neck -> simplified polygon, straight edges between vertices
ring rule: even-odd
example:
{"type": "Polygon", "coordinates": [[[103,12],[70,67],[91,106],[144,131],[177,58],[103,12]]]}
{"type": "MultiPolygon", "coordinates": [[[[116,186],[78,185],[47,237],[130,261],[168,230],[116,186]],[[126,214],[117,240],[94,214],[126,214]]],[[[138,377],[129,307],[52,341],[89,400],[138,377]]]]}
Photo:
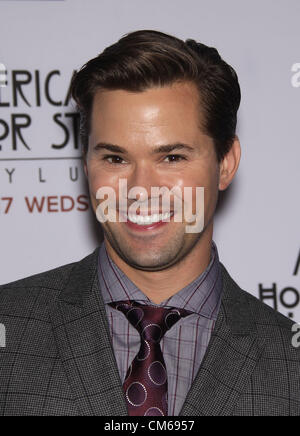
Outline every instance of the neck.
{"type": "Polygon", "coordinates": [[[205,229],[200,239],[189,254],[177,263],[169,268],[161,271],[150,272],[137,269],[132,267],[122,260],[113,249],[105,238],[105,243],[107,251],[112,260],[137,287],[155,304],[159,304],[177,293],[191,283],[208,268],[211,258],[213,223],[205,229]]]}

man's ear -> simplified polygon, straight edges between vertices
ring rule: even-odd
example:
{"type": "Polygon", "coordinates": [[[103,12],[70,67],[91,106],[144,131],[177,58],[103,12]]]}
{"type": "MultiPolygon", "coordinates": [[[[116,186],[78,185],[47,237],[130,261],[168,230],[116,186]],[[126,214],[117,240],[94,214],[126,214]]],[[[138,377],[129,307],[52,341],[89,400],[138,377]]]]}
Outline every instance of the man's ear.
{"type": "Polygon", "coordinates": [[[231,148],[229,152],[225,156],[223,160],[220,164],[220,173],[219,186],[219,190],[222,191],[226,190],[233,180],[236,173],[238,169],[241,157],[241,148],[239,139],[236,135],[231,148]]]}

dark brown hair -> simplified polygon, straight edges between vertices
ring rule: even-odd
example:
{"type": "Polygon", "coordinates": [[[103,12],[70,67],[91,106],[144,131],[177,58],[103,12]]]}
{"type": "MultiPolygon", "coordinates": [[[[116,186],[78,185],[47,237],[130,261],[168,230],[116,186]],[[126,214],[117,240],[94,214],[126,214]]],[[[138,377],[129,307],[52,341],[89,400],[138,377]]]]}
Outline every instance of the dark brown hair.
{"type": "Polygon", "coordinates": [[[141,92],[153,87],[169,85],[178,81],[192,81],[198,87],[201,104],[200,110],[204,111],[205,125],[201,127],[214,141],[217,157],[220,163],[231,147],[235,136],[237,120],[237,112],[240,104],[241,96],[237,75],[233,68],[222,59],[217,50],[191,39],[184,41],[170,35],[161,32],[150,30],[140,30],[126,35],[116,43],[108,47],[98,56],[87,63],[72,78],[72,96],[76,103],[81,116],[81,137],[84,157],[88,149],[88,138],[90,130],[90,120],[94,96],[99,89],[114,90],[120,89],[135,92],[141,92]]]}

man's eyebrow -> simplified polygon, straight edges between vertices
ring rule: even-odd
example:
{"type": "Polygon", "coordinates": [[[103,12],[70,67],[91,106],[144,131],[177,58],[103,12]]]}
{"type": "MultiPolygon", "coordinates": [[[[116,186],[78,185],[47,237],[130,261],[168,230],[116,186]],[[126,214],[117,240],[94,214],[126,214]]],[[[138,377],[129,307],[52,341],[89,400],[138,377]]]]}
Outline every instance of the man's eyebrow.
{"type": "MultiPolygon", "coordinates": [[[[191,152],[195,151],[195,148],[190,145],[183,143],[175,143],[173,144],[168,144],[159,146],[151,149],[151,153],[152,155],[156,154],[169,153],[176,150],[183,150],[191,152]]],[[[115,153],[126,154],[129,152],[124,148],[120,146],[113,144],[102,142],[97,144],[94,148],[96,149],[94,150],[107,150],[115,153]]]]}
{"type": "Polygon", "coordinates": [[[102,143],[99,143],[93,148],[98,151],[99,150],[106,150],[117,153],[127,153],[127,150],[119,146],[113,144],[101,142],[102,143]]]}
{"type": "Polygon", "coordinates": [[[192,152],[195,151],[194,147],[191,146],[187,144],[181,143],[173,143],[175,144],[170,144],[162,145],[156,148],[152,149],[151,154],[169,153],[176,150],[183,150],[192,152]]]}

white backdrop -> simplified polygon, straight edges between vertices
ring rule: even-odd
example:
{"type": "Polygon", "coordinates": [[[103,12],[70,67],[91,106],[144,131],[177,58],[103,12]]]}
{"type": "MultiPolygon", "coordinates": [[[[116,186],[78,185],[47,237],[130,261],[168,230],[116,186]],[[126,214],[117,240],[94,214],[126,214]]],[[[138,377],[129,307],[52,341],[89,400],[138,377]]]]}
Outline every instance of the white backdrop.
{"type": "Polygon", "coordinates": [[[243,157],[237,178],[221,203],[216,219],[214,238],[218,246],[221,260],[241,286],[296,321],[300,322],[300,240],[299,236],[300,210],[299,198],[300,130],[300,0],[189,0],[185,3],[181,0],[0,0],[0,234],[1,284],[12,281],[80,259],[91,252],[100,242],[101,234],[89,206],[87,188],[81,165],[76,133],[77,123],[72,102],[68,102],[68,87],[72,72],[128,32],[143,29],[154,29],[173,34],[183,39],[192,38],[217,48],[226,61],[233,65],[238,73],[242,90],[242,103],[239,115],[239,134],[243,149],[243,157]]]}

